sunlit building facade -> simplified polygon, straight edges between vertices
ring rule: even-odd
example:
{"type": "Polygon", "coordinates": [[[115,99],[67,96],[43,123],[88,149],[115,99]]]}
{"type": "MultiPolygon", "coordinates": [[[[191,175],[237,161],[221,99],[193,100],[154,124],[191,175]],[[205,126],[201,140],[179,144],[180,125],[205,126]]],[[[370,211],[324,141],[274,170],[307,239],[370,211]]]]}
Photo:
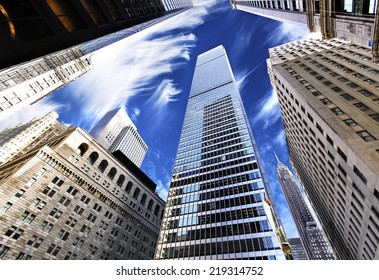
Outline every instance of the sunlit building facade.
{"type": "Polygon", "coordinates": [[[137,128],[127,114],[124,108],[121,107],[107,112],[91,130],[90,133],[101,145],[110,152],[120,151],[132,161],[136,166],[140,167],[146,154],[148,148],[142,138],[137,131],[137,128]]]}
{"type": "Polygon", "coordinates": [[[0,197],[0,259],[21,260],[29,259],[38,260],[80,260],[153,259],[159,232],[160,224],[163,213],[164,202],[155,192],[156,185],[140,170],[130,169],[123,155],[117,152],[110,154],[88,134],[80,128],[70,127],[48,140],[46,145],[36,147],[24,155],[0,167],[0,181],[2,193],[0,197]]]}
{"type": "Polygon", "coordinates": [[[7,118],[13,113],[39,100],[89,71],[93,67],[90,54],[85,55],[79,47],[73,47],[38,58],[33,60],[0,70],[0,120],[7,118]]]}
{"type": "Polygon", "coordinates": [[[233,8],[239,10],[270,18],[276,20],[300,25],[308,28],[309,32],[321,32],[322,39],[341,38],[359,44],[366,46],[372,46],[372,54],[375,61],[379,59],[378,51],[379,37],[379,23],[378,6],[376,0],[368,0],[366,1],[356,0],[281,0],[277,1],[271,0],[230,0],[231,4],[233,8]]]}
{"type": "Polygon", "coordinates": [[[285,259],[275,231],[275,225],[270,206],[271,193],[254,142],[235,81],[223,46],[219,46],[198,56],[196,65],[170,187],[155,257],[157,259],[285,259]]]}
{"type": "Polygon", "coordinates": [[[269,50],[268,70],[272,84],[278,95],[291,164],[307,196],[338,259],[379,259],[379,99],[379,65],[371,61],[370,48],[339,39],[322,40],[310,39],[292,42],[269,50]]]}
{"type": "Polygon", "coordinates": [[[335,256],[323,231],[318,226],[306,203],[300,190],[290,170],[278,159],[277,172],[277,177],[285,197],[301,239],[304,248],[309,259],[314,260],[334,260],[335,256]]]}
{"type": "Polygon", "coordinates": [[[292,255],[294,260],[308,260],[308,258],[303,245],[300,238],[288,238],[288,242],[290,243],[292,255]]]}

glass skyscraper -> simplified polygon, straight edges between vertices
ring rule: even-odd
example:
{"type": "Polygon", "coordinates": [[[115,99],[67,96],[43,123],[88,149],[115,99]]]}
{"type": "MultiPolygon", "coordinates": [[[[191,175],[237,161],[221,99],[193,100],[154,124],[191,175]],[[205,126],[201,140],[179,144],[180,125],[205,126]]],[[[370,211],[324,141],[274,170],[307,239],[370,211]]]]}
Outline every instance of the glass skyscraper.
{"type": "Polygon", "coordinates": [[[198,56],[178,149],[172,178],[156,253],[156,259],[285,259],[275,232],[275,221],[279,221],[272,214],[271,194],[256,151],[250,129],[225,50],[222,45],[198,56]]]}

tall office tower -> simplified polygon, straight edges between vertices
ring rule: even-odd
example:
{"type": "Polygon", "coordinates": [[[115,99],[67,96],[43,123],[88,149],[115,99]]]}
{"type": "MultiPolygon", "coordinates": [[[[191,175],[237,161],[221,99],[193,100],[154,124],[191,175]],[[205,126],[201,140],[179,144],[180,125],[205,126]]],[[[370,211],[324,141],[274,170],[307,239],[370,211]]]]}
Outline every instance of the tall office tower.
{"type": "Polygon", "coordinates": [[[71,127],[63,131],[59,136],[49,139],[46,145],[30,150],[26,155],[0,166],[0,181],[2,193],[0,199],[0,259],[123,259],[153,259],[165,202],[155,192],[156,185],[141,171],[128,169],[128,161],[119,151],[111,155],[88,134],[79,128],[71,127]]]}
{"type": "Polygon", "coordinates": [[[38,138],[47,131],[57,122],[58,116],[55,112],[52,112],[39,119],[34,119],[27,123],[18,126],[13,128],[6,129],[0,132],[0,165],[5,163],[11,160],[15,157],[19,155],[19,153],[27,147],[38,138]]]}
{"type": "Polygon", "coordinates": [[[159,259],[283,259],[284,255],[273,229],[274,224],[270,222],[264,207],[265,200],[269,201],[271,194],[255,146],[239,93],[224,48],[219,46],[198,56],[176,159],[155,258],[159,259]]]}
{"type": "Polygon", "coordinates": [[[310,211],[294,178],[290,170],[277,158],[278,162],[276,174],[292,215],[299,233],[304,248],[309,259],[314,260],[334,260],[335,256],[330,246],[328,241],[323,232],[317,225],[310,211]]]}
{"type": "Polygon", "coordinates": [[[121,107],[110,111],[104,115],[102,119],[91,129],[90,133],[101,145],[110,152],[113,152],[119,150],[133,162],[136,166],[140,167],[146,154],[148,147],[138,133],[134,124],[127,114],[124,108],[121,107]]]}
{"type": "Polygon", "coordinates": [[[163,16],[168,13],[174,12],[185,7],[193,7],[192,0],[152,0],[148,1],[142,0],[127,1],[123,0],[69,0],[65,1],[57,0],[2,0],[0,6],[1,31],[0,54],[1,68],[6,67],[42,56],[62,49],[71,47],[90,40],[163,16]]]}
{"type": "Polygon", "coordinates": [[[282,0],[278,1],[268,0],[258,0],[254,1],[244,0],[230,0],[232,8],[252,13],[261,16],[267,17],[275,20],[297,24],[307,27],[310,32],[321,32],[323,39],[340,38],[362,45],[372,45],[372,54],[375,61],[379,59],[379,22],[379,7],[376,0],[369,0],[365,1],[355,0],[346,1],[340,0],[282,0]]]}
{"type": "Polygon", "coordinates": [[[0,120],[4,119],[16,111],[20,110],[24,107],[33,103],[75,79],[90,70],[92,67],[90,55],[85,55],[79,47],[76,47],[50,54],[31,61],[0,70],[0,120]]]}
{"type": "Polygon", "coordinates": [[[308,258],[303,245],[300,238],[289,238],[288,241],[290,244],[293,257],[294,260],[308,260],[308,258]]]}
{"type": "Polygon", "coordinates": [[[273,48],[269,50],[268,70],[272,84],[278,95],[291,164],[315,211],[338,259],[379,259],[379,140],[379,131],[378,127],[379,117],[379,65],[371,62],[369,55],[371,48],[336,39],[326,41],[314,40],[301,40],[273,48]]]}

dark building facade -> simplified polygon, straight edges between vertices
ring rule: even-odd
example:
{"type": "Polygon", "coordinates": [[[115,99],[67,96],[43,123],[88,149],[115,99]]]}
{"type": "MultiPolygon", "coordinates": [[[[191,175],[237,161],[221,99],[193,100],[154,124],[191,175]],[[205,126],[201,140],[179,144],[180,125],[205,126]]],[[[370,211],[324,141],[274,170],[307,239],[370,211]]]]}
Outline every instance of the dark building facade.
{"type": "Polygon", "coordinates": [[[122,0],[1,0],[0,7],[0,54],[1,68],[10,66],[66,48],[127,28],[152,20],[183,8],[192,6],[192,1],[183,1],[176,5],[167,5],[165,0],[130,0],[126,1],[122,0]]]}

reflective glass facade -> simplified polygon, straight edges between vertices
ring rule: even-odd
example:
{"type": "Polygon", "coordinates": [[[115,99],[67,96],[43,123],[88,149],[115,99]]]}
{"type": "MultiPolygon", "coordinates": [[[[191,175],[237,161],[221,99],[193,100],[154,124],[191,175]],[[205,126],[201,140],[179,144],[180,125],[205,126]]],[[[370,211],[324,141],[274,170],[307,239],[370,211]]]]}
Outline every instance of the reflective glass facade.
{"type": "Polygon", "coordinates": [[[253,140],[244,110],[224,48],[219,46],[198,57],[180,140],[168,197],[156,253],[156,259],[285,259],[272,226],[268,219],[263,205],[270,195],[259,161],[253,145],[253,140]]]}

